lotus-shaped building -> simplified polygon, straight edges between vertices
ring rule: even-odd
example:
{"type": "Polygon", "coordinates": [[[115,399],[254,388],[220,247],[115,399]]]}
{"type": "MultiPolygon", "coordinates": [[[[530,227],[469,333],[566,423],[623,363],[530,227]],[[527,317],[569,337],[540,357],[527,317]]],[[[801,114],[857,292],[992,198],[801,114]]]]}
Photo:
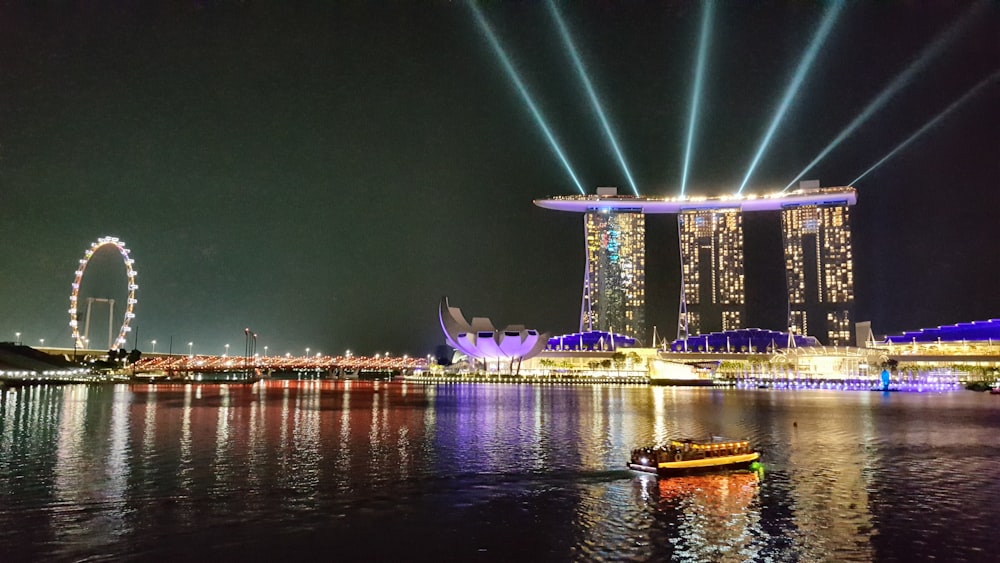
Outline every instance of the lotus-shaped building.
{"type": "Polygon", "coordinates": [[[492,361],[499,365],[500,361],[519,362],[535,356],[544,349],[548,341],[548,333],[540,334],[537,330],[527,329],[522,325],[510,325],[502,330],[496,330],[489,319],[484,317],[473,317],[471,324],[466,321],[460,309],[449,305],[447,297],[443,297],[440,304],[439,313],[440,323],[448,344],[471,358],[482,360],[489,366],[492,361]]]}

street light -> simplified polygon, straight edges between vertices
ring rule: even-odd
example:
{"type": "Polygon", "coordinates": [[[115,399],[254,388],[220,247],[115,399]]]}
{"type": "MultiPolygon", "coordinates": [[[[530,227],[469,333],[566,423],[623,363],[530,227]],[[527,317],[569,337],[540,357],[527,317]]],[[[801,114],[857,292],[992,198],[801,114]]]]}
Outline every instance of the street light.
{"type": "Polygon", "coordinates": [[[225,345],[225,352],[223,356],[223,357],[227,357],[230,345],[228,343],[226,344],[225,345]]]}
{"type": "Polygon", "coordinates": [[[44,344],[45,340],[46,339],[43,338],[39,339],[40,343],[40,347],[44,347],[44,344]]]}
{"type": "Polygon", "coordinates": [[[193,342],[189,342],[188,344],[189,348],[189,356],[193,358],[193,342]]]}
{"type": "Polygon", "coordinates": [[[15,343],[16,345],[20,345],[20,342],[21,332],[15,332],[16,336],[15,343]]]}
{"type": "Polygon", "coordinates": [[[266,359],[268,351],[268,347],[266,344],[263,349],[264,349],[264,356],[266,359]]]}
{"type": "Polygon", "coordinates": [[[151,348],[151,354],[155,354],[155,346],[157,342],[155,339],[151,341],[152,350],[151,348]]]}
{"type": "Polygon", "coordinates": [[[310,348],[306,347],[308,348],[305,348],[305,354],[307,357],[309,356],[310,348]]]}

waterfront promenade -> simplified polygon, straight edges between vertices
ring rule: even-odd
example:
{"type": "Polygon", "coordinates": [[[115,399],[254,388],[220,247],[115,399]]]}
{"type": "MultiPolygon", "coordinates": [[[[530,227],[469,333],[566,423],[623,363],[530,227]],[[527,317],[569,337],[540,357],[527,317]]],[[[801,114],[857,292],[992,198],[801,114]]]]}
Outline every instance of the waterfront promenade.
{"type": "MultiPolygon", "coordinates": [[[[229,356],[154,354],[143,356],[135,363],[107,364],[104,350],[15,347],[6,346],[0,350],[0,381],[12,385],[40,383],[84,383],[165,380],[177,381],[255,379],[263,377],[316,379],[354,379],[367,376],[404,377],[410,381],[427,383],[476,382],[519,384],[648,384],[650,380],[644,365],[627,365],[608,369],[552,367],[525,369],[516,374],[484,371],[451,371],[429,364],[426,358],[419,357],[378,355],[374,356],[229,356]]],[[[957,389],[968,383],[994,385],[1000,374],[1000,355],[976,350],[974,354],[908,353],[898,347],[895,351],[876,349],[797,349],[792,354],[706,352],[672,353],[659,356],[675,362],[718,364],[712,376],[715,385],[748,388],[756,387],[863,390],[885,388],[880,372],[891,362],[889,386],[896,390],[957,389]]]]}

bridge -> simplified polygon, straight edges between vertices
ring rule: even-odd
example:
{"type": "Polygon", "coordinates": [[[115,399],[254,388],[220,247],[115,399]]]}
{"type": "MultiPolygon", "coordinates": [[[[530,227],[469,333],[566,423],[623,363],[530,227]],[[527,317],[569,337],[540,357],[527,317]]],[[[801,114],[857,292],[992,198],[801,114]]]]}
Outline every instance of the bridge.
{"type": "Polygon", "coordinates": [[[268,372],[315,371],[334,373],[385,372],[407,372],[428,367],[426,358],[378,356],[372,357],[351,355],[347,356],[257,356],[253,357],[197,355],[192,356],[176,355],[152,355],[140,358],[133,366],[135,372],[144,374],[182,372],[213,373],[235,372],[257,370],[268,372]]]}

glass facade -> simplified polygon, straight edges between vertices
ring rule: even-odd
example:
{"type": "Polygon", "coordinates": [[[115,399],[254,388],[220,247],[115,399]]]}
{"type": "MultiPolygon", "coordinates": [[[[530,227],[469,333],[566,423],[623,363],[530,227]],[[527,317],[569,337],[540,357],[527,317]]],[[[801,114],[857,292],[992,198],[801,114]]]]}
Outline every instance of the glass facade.
{"type": "Polygon", "coordinates": [[[781,211],[786,278],[789,306],[789,328],[796,334],[813,334],[831,345],[853,345],[852,326],[854,296],[853,261],[848,205],[806,205],[787,208],[781,211]]]}
{"type": "Polygon", "coordinates": [[[687,317],[687,333],[691,335],[720,330],[734,330],[742,327],[745,317],[744,244],[742,213],[737,209],[713,209],[705,210],[684,211],[678,214],[682,283],[682,297],[686,303],[687,317]]]}
{"type": "Polygon", "coordinates": [[[584,214],[584,224],[587,261],[583,287],[580,331],[606,331],[620,333],[644,342],[646,337],[645,318],[645,217],[641,209],[590,210],[584,214]]]}
{"type": "Polygon", "coordinates": [[[701,325],[701,317],[700,313],[696,311],[692,312],[688,311],[687,314],[687,334],[692,335],[702,334],[701,325]]]}
{"type": "Polygon", "coordinates": [[[722,311],[722,321],[723,331],[732,330],[737,330],[742,328],[742,316],[740,311],[722,311]]]}

